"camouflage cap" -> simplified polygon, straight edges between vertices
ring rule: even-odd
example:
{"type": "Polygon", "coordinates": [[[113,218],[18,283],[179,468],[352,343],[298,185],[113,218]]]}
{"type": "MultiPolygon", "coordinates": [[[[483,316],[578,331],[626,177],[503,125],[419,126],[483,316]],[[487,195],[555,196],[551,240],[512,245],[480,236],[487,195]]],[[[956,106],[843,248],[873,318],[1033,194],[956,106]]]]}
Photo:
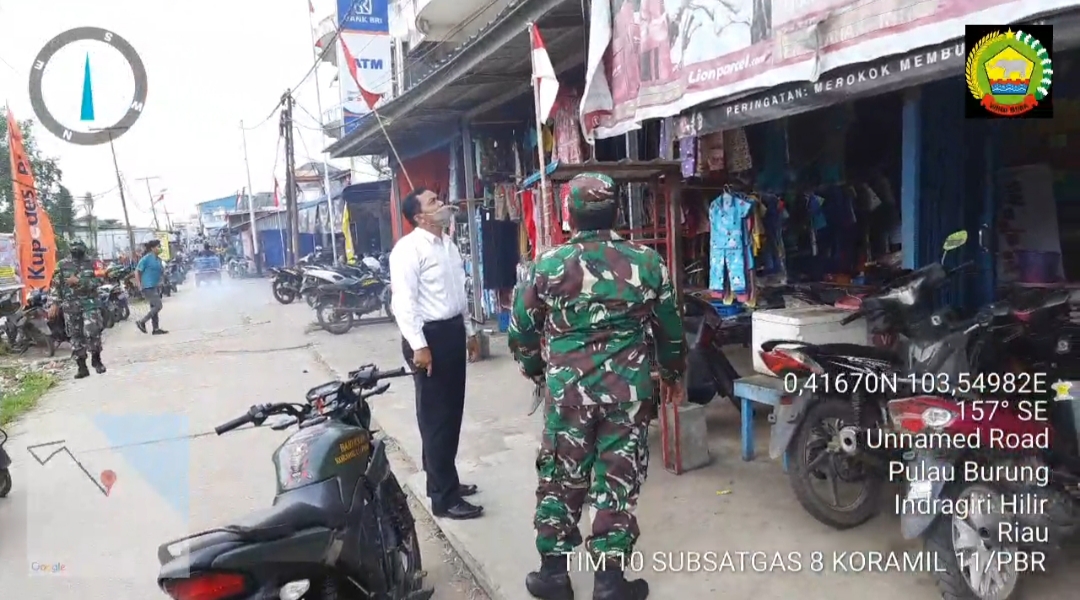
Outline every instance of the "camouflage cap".
{"type": "Polygon", "coordinates": [[[569,208],[574,211],[586,211],[609,207],[616,202],[616,185],[612,178],[603,174],[590,172],[576,175],[568,183],[570,191],[569,196],[569,208]]]}

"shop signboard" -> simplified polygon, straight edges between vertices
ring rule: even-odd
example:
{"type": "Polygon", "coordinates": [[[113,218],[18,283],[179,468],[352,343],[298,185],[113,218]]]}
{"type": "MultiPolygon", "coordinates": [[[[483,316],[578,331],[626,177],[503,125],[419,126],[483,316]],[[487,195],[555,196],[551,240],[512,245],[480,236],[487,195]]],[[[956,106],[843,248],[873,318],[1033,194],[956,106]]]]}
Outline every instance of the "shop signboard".
{"type": "MultiPolygon", "coordinates": [[[[384,98],[390,98],[392,94],[392,79],[393,75],[392,62],[392,38],[386,33],[377,33],[342,31],[340,35],[342,43],[346,44],[357,65],[357,72],[367,91],[382,94],[384,98]]],[[[371,112],[370,108],[361,96],[356,81],[352,78],[342,52],[339,61],[341,71],[339,77],[342,100],[343,122],[345,136],[354,131],[371,112]]]]}
{"type": "Polygon", "coordinates": [[[340,29],[344,32],[356,32],[379,33],[387,34],[389,30],[389,0],[337,0],[337,12],[340,29]]]}
{"type": "Polygon", "coordinates": [[[0,292],[4,292],[21,287],[21,281],[19,277],[18,262],[18,254],[17,247],[15,243],[14,234],[0,234],[0,292]]]}
{"type": "MultiPolygon", "coordinates": [[[[600,139],[632,131],[642,120],[672,116],[702,104],[798,82],[820,82],[824,74],[843,67],[862,64],[963,37],[966,23],[1008,23],[1070,7],[1074,0],[935,0],[734,0],[722,3],[662,0],[600,0],[611,2],[611,21],[593,20],[590,26],[590,47],[594,39],[610,41],[605,69],[595,75],[606,78],[611,94],[593,94],[589,88],[581,111],[584,128],[600,139]]],[[[587,81],[587,88],[602,87],[587,81]]]]}
{"type": "MultiPolygon", "coordinates": [[[[814,83],[804,82],[788,84],[730,101],[698,108],[675,119],[675,134],[680,138],[711,133],[755,124],[814,110],[835,104],[912,87],[951,76],[961,76],[966,59],[964,40],[962,38],[865,63],[841,68],[825,74],[814,83]]],[[[1071,12],[1036,21],[1041,24],[1053,24],[1055,33],[1055,43],[1063,49],[1080,45],[1080,12],[1071,12]]]]}

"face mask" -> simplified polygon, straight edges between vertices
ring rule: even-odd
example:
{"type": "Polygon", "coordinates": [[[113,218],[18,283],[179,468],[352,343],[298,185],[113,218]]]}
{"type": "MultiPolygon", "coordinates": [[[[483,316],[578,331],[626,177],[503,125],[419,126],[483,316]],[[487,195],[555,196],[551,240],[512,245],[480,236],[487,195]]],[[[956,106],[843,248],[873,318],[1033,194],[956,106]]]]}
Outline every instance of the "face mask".
{"type": "Polygon", "coordinates": [[[442,206],[435,211],[426,214],[426,218],[434,225],[441,228],[447,228],[452,220],[454,212],[453,207],[449,206],[442,206]]]}
{"type": "Polygon", "coordinates": [[[85,255],[85,251],[79,250],[72,250],[71,253],[72,258],[76,259],[77,260],[81,260],[85,255]]]}

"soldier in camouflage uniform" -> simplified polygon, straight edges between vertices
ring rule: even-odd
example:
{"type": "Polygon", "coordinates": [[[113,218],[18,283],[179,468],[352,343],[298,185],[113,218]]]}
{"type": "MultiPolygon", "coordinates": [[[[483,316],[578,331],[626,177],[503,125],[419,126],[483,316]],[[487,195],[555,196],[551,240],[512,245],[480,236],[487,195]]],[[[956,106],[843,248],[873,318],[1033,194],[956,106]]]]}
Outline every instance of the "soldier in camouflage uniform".
{"type": "Polygon", "coordinates": [[[85,243],[76,240],[71,246],[71,255],[57,264],[51,284],[52,299],[63,311],[65,329],[72,347],[72,355],[76,360],[78,368],[75,378],[79,379],[90,376],[86,360],[88,348],[92,365],[99,374],[106,373],[106,368],[101,360],[103,323],[98,300],[98,288],[102,282],[95,276],[94,263],[87,255],[85,243]]]}
{"type": "Polygon", "coordinates": [[[606,175],[587,173],[571,179],[569,221],[575,232],[567,244],[546,251],[537,258],[529,278],[515,293],[509,333],[509,346],[525,377],[547,384],[543,439],[536,463],[539,481],[534,526],[542,566],[525,579],[531,596],[547,600],[573,599],[573,592],[568,574],[569,554],[583,542],[577,526],[586,500],[594,509],[591,534],[585,544],[594,564],[604,564],[596,574],[593,600],[643,600],[649,593],[647,581],[626,581],[623,570],[640,532],[633,513],[648,467],[648,426],[657,411],[651,373],[655,357],[665,394],[677,391],[685,368],[686,353],[682,321],[667,267],[656,251],[622,238],[613,231],[618,213],[614,181],[606,175]]]}

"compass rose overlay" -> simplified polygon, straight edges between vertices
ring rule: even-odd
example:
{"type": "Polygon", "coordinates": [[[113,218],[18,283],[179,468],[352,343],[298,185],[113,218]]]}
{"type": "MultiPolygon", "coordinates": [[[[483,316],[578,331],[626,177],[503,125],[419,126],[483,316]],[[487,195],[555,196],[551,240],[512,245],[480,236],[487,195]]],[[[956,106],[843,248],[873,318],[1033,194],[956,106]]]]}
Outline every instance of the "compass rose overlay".
{"type": "Polygon", "coordinates": [[[126,133],[140,117],[144,108],[148,90],[146,68],[141,58],[129,42],[113,32],[97,27],[80,27],[63,32],[48,42],[38,53],[30,73],[29,91],[32,107],[41,124],[54,135],[70,143],[89,146],[107,143],[126,133]],[[50,111],[45,102],[42,91],[42,80],[46,67],[55,54],[66,46],[79,41],[96,41],[110,45],[122,55],[128,64],[134,77],[135,86],[132,100],[126,112],[116,123],[92,132],[75,131],[61,123],[50,111]]]}

